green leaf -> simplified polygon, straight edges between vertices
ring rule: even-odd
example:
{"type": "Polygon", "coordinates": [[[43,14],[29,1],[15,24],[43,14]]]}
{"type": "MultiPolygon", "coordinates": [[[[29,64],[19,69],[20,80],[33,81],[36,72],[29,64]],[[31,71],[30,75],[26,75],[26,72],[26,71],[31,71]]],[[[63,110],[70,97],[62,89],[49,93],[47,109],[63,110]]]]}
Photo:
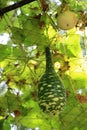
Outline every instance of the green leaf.
{"type": "Polygon", "coordinates": [[[22,8],[23,14],[26,14],[30,16],[38,14],[41,12],[39,4],[37,1],[33,1],[35,2],[32,2],[26,6],[23,6],[22,8]]]}
{"type": "Polygon", "coordinates": [[[15,56],[15,58],[20,60],[24,60],[25,56],[24,58],[24,54],[23,51],[16,46],[14,47],[12,47],[12,51],[13,59],[15,56]]]}
{"type": "Polygon", "coordinates": [[[5,121],[3,125],[3,130],[10,130],[10,122],[5,121]]]}
{"type": "Polygon", "coordinates": [[[45,28],[41,29],[40,25],[40,21],[37,19],[34,18],[26,20],[24,24],[23,23],[23,27],[25,38],[25,45],[29,46],[34,45],[43,46],[47,44],[48,42],[49,44],[49,38],[47,38],[47,36],[45,34],[45,28]]]}
{"type": "Polygon", "coordinates": [[[4,32],[5,28],[6,30],[7,25],[5,19],[1,18],[0,18],[0,33],[4,32]]]}
{"type": "Polygon", "coordinates": [[[17,27],[13,27],[11,28],[12,34],[12,38],[14,43],[17,44],[22,44],[24,41],[23,29],[17,27]]]}
{"type": "Polygon", "coordinates": [[[0,61],[7,59],[8,59],[8,58],[11,53],[11,48],[9,46],[0,44],[0,61]]]}
{"type": "Polygon", "coordinates": [[[20,97],[19,97],[13,93],[12,93],[9,91],[8,91],[5,96],[6,100],[7,100],[7,104],[9,112],[14,112],[12,111],[20,109],[21,102],[20,97]]]}
{"type": "Polygon", "coordinates": [[[3,130],[3,127],[4,119],[0,119],[0,130],[3,130]]]}

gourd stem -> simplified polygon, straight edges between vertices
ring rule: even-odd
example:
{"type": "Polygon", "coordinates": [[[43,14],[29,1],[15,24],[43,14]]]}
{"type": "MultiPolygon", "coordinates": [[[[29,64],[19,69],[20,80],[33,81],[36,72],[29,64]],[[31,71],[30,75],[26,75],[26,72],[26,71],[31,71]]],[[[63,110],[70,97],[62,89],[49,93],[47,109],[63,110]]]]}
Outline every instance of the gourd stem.
{"type": "Polygon", "coordinates": [[[51,48],[47,47],[45,48],[46,58],[46,71],[54,69],[52,59],[50,49],[51,48]]]}

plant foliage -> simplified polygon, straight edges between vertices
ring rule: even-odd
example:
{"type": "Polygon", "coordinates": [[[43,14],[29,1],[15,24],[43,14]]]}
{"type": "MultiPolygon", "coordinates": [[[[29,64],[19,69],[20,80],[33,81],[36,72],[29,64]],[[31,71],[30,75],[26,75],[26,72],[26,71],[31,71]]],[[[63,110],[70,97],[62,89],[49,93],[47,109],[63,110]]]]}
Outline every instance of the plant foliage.
{"type": "MultiPolygon", "coordinates": [[[[0,17],[0,39],[3,38],[3,40],[0,40],[0,130],[11,130],[11,126],[16,126],[18,130],[24,130],[30,128],[34,129],[37,127],[41,130],[75,130],[87,130],[87,117],[86,119],[87,111],[87,57],[86,53],[87,47],[86,45],[87,41],[87,36],[86,32],[87,24],[87,0],[82,1],[76,0],[62,0],[58,1],[46,0],[48,1],[42,0],[37,0],[32,2],[21,7],[4,14],[5,15],[0,17]],[[38,88],[38,83],[45,70],[45,54],[44,49],[46,46],[50,46],[52,52],[52,56],[54,64],[55,71],[60,75],[62,81],[65,87],[67,96],[66,105],[63,111],[58,115],[52,116],[44,113],[39,107],[37,94],[38,88]],[[77,18],[77,23],[75,27],[69,30],[61,30],[57,25],[57,16],[63,11],[67,10],[67,9],[72,11],[76,14],[77,18]],[[5,44],[4,34],[8,34],[9,38],[5,44]]],[[[19,2],[19,0],[0,0],[0,8],[3,8],[16,2],[19,2]]]]}

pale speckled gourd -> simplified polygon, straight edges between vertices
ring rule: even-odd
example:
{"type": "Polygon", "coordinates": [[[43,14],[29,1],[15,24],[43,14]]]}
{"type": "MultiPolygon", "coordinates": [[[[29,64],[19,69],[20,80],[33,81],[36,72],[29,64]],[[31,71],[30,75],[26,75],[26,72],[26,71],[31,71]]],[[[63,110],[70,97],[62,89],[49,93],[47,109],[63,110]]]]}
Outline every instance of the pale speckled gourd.
{"type": "Polygon", "coordinates": [[[42,77],[41,78],[38,85],[38,99],[39,105],[43,111],[44,112],[49,113],[55,115],[53,114],[57,114],[61,111],[65,104],[66,100],[65,88],[64,87],[62,83],[62,82],[59,77],[56,73],[53,66],[51,55],[50,48],[48,47],[45,48],[46,58],[46,70],[42,77]]]}

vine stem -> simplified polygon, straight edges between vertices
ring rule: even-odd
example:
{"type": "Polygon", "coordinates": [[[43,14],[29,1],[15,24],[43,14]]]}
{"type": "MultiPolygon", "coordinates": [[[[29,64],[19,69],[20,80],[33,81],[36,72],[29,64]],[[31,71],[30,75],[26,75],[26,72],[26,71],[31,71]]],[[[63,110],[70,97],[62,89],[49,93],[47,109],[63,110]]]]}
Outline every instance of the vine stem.
{"type": "Polygon", "coordinates": [[[27,4],[35,1],[36,0],[23,0],[19,2],[17,2],[15,3],[6,7],[0,9],[0,16],[2,16],[6,13],[18,8],[23,6],[27,4]]]}

